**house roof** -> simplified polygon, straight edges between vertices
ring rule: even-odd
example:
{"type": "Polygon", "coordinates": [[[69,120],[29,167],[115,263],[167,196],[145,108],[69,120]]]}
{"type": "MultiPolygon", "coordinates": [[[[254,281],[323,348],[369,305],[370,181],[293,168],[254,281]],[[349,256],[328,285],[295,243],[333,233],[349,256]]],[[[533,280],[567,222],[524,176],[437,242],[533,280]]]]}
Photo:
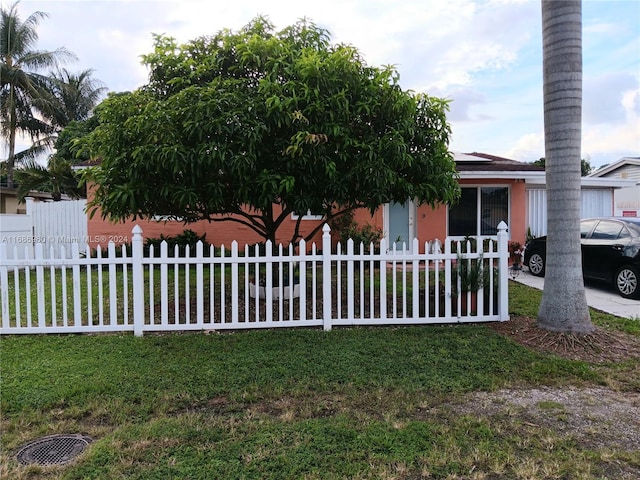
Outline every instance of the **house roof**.
{"type": "MultiPolygon", "coordinates": [[[[468,179],[480,181],[495,179],[524,180],[527,185],[533,188],[546,187],[546,175],[544,167],[492,155],[477,152],[469,153],[453,152],[457,168],[461,179],[468,179]]],[[[633,181],[613,178],[603,178],[581,177],[581,188],[611,189],[628,187],[633,185],[633,181]]]]}
{"type": "Polygon", "coordinates": [[[452,152],[456,163],[456,167],[461,179],[468,179],[482,181],[491,179],[522,180],[526,182],[541,183],[545,184],[545,171],[543,167],[498,156],[475,152],[469,153],[452,152]]]}
{"type": "Polygon", "coordinates": [[[90,167],[96,166],[101,164],[102,162],[102,158],[100,157],[96,157],[98,158],[95,158],[76,163],[72,165],[72,169],[75,170],[81,170],[90,167]]]}
{"type": "Polygon", "coordinates": [[[453,152],[458,172],[478,172],[482,171],[503,172],[544,172],[544,167],[539,166],[506,158],[477,152],[469,153],[465,153],[453,152]]]}
{"type": "MultiPolygon", "coordinates": [[[[482,181],[492,179],[524,180],[528,185],[546,185],[546,180],[545,168],[540,166],[511,159],[483,153],[475,152],[470,153],[452,152],[460,178],[482,181]]],[[[621,188],[632,185],[631,181],[609,178],[591,178],[593,174],[588,177],[582,177],[582,187],[599,188],[621,188]]],[[[73,168],[84,168],[101,164],[102,159],[99,158],[78,164],[73,168]]],[[[636,162],[640,163],[640,158],[626,158],[636,162]]]]}
{"type": "Polygon", "coordinates": [[[636,166],[640,171],[640,157],[624,157],[619,160],[615,162],[597,170],[589,175],[589,177],[605,177],[610,176],[610,174],[622,168],[629,166],[636,166]]]}

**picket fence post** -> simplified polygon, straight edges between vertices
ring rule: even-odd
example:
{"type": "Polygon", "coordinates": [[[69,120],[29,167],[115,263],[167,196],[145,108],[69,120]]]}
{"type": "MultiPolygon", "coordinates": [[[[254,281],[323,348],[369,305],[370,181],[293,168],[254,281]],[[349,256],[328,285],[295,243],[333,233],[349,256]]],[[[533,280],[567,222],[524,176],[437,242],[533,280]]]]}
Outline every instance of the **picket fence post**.
{"type": "Polygon", "coordinates": [[[323,244],[322,253],[323,261],[322,266],[323,276],[322,280],[323,284],[323,326],[325,331],[330,331],[332,326],[331,323],[332,309],[331,286],[331,242],[330,227],[326,223],[323,227],[322,246],[323,244]]]}
{"type": "Polygon", "coordinates": [[[143,244],[142,229],[139,225],[135,225],[132,231],[133,236],[132,241],[132,271],[133,293],[133,311],[134,335],[140,338],[143,334],[144,318],[144,288],[143,249],[143,244]]]}
{"type": "Polygon", "coordinates": [[[497,235],[498,239],[499,265],[499,304],[498,309],[500,321],[504,321],[509,320],[508,305],[508,225],[503,221],[501,221],[498,226],[498,231],[497,235]]]}

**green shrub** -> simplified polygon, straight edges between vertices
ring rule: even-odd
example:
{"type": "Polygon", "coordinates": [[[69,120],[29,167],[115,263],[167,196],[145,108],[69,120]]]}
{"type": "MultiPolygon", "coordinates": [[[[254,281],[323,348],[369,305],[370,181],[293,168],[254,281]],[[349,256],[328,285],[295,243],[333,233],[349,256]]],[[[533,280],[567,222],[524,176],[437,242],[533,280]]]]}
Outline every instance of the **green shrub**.
{"type": "Polygon", "coordinates": [[[355,221],[353,212],[349,212],[333,220],[330,225],[333,232],[337,233],[340,244],[345,248],[348,240],[352,239],[354,243],[354,251],[360,254],[360,244],[363,244],[365,253],[369,250],[369,245],[373,244],[376,251],[379,251],[379,244],[383,236],[382,230],[369,224],[361,225],[355,221]]]}
{"type": "Polygon", "coordinates": [[[200,235],[189,229],[185,229],[182,233],[174,236],[166,236],[162,235],[158,238],[146,238],[144,247],[145,255],[146,257],[149,253],[150,247],[153,246],[155,257],[159,254],[161,243],[166,240],[168,248],[168,257],[175,257],[175,247],[178,246],[178,256],[183,257],[186,251],[186,247],[190,247],[190,255],[194,257],[196,244],[200,241],[203,243],[203,248],[205,257],[209,254],[210,246],[206,239],[206,234],[200,235]]]}

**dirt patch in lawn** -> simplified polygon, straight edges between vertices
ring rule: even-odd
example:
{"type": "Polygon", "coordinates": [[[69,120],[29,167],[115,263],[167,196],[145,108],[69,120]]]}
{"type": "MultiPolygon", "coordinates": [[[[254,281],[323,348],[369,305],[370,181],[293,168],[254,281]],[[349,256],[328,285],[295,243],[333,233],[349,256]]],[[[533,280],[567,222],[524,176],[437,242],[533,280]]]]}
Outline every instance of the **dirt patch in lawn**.
{"type": "MultiPolygon", "coordinates": [[[[504,389],[492,392],[477,392],[463,397],[460,401],[448,406],[456,413],[466,413],[491,419],[508,419],[524,428],[538,429],[543,428],[572,439],[583,447],[599,450],[635,452],[640,451],[640,392],[631,387],[631,391],[621,391],[600,387],[562,387],[558,388],[543,387],[519,389],[504,389]]],[[[599,365],[632,361],[640,359],[640,339],[632,335],[598,328],[591,334],[580,336],[551,332],[538,328],[535,319],[521,316],[512,316],[510,321],[490,324],[492,329],[526,347],[535,351],[599,365]]],[[[610,478],[633,479],[640,478],[640,469],[636,464],[615,462],[604,469],[613,468],[610,478]]]]}
{"type": "Polygon", "coordinates": [[[543,353],[553,354],[564,358],[592,363],[617,362],[640,358],[640,338],[620,332],[611,331],[598,328],[590,334],[579,336],[563,333],[546,331],[538,327],[535,319],[521,316],[512,316],[508,322],[498,322],[490,324],[491,328],[497,332],[533,350],[543,353]]]}
{"type": "Polygon", "coordinates": [[[586,447],[596,449],[618,449],[626,451],[640,451],[640,393],[632,392],[618,392],[605,388],[578,388],[574,387],[548,388],[543,387],[527,389],[505,389],[492,392],[477,392],[466,396],[461,402],[451,406],[454,412],[471,414],[481,417],[507,417],[518,421],[522,426],[539,427],[549,429],[563,436],[570,436],[577,442],[586,447]]]}

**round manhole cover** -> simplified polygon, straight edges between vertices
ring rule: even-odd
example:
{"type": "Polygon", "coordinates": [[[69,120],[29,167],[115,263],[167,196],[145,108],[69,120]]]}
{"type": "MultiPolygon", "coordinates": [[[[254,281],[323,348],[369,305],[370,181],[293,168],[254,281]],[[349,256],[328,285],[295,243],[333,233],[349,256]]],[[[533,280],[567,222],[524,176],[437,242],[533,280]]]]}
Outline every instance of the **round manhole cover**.
{"type": "Polygon", "coordinates": [[[93,439],[87,436],[77,434],[67,435],[62,434],[43,437],[33,441],[23,446],[17,453],[17,460],[22,464],[55,465],[64,464],[70,461],[82,453],[93,439]]]}

